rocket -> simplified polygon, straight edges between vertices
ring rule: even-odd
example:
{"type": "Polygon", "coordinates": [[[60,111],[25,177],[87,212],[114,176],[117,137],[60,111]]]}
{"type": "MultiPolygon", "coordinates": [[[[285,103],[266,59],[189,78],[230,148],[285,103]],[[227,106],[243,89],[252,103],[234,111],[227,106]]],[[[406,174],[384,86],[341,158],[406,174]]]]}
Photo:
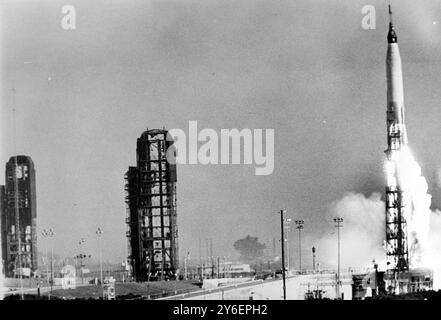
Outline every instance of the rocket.
{"type": "Polygon", "coordinates": [[[407,212],[411,209],[403,196],[404,186],[404,180],[402,179],[406,174],[406,169],[401,162],[401,155],[406,155],[407,137],[404,114],[404,100],[403,85],[402,66],[396,34],[392,21],[392,14],[390,4],[389,9],[390,20],[387,38],[388,43],[387,47],[386,64],[387,94],[387,139],[388,147],[386,151],[386,173],[387,179],[385,204],[386,206],[386,249],[388,269],[400,272],[407,270],[409,266],[408,259],[407,224],[407,212]]]}
{"type": "Polygon", "coordinates": [[[388,42],[386,60],[387,93],[387,114],[388,136],[389,136],[388,143],[389,150],[400,150],[402,145],[407,145],[407,137],[404,114],[404,100],[403,87],[402,66],[400,54],[397,40],[397,36],[392,21],[392,12],[389,4],[389,13],[390,17],[389,30],[387,37],[388,42]]]}

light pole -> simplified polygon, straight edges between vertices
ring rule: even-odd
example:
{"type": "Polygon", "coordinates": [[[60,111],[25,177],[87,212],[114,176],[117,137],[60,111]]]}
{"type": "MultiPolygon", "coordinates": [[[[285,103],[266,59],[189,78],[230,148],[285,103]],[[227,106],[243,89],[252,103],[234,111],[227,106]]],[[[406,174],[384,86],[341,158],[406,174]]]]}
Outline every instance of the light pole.
{"type": "Polygon", "coordinates": [[[223,256],[223,278],[227,278],[226,267],[227,259],[229,259],[229,256],[223,256]]]}
{"type": "Polygon", "coordinates": [[[188,265],[190,257],[190,252],[188,251],[185,257],[184,262],[184,279],[187,280],[188,280],[188,265]]]}
{"type": "Polygon", "coordinates": [[[283,289],[283,300],[286,300],[286,288],[285,269],[285,254],[284,247],[285,249],[284,225],[284,220],[283,216],[285,212],[286,214],[286,210],[280,210],[281,224],[281,245],[282,265],[282,269],[283,289]]]}
{"type": "MultiPolygon", "coordinates": [[[[49,268],[48,259],[49,261],[48,252],[48,246],[46,242],[45,251],[45,258],[46,272],[47,286],[49,286],[49,275],[48,277],[49,272],[49,268]]],[[[42,233],[42,236],[46,239],[48,236],[48,230],[44,229],[42,233]]],[[[50,296],[49,297],[50,299],[50,296]]]]}
{"type": "Polygon", "coordinates": [[[82,248],[82,244],[85,243],[85,239],[83,238],[82,237],[79,241],[79,253],[78,257],[79,263],[79,270],[81,273],[81,278],[82,284],[84,284],[83,269],[83,257],[82,248]]]}
{"type": "Polygon", "coordinates": [[[301,275],[302,273],[302,268],[301,251],[301,231],[304,227],[304,220],[295,220],[295,222],[297,226],[296,228],[299,230],[299,269],[301,275]]]}
{"type": "Polygon", "coordinates": [[[103,231],[99,226],[96,232],[96,233],[98,237],[99,247],[99,251],[100,269],[100,278],[101,286],[103,286],[103,277],[102,260],[102,255],[101,240],[101,236],[103,233],[103,231]]]}
{"type": "Polygon", "coordinates": [[[313,270],[314,274],[316,269],[315,261],[316,255],[315,256],[316,249],[313,245],[312,250],[312,256],[313,270]]]}
{"type": "Polygon", "coordinates": [[[287,259],[287,270],[289,275],[290,265],[290,255],[289,240],[289,236],[290,226],[292,219],[290,218],[285,218],[286,237],[286,241],[287,259]]]}
{"type": "MultiPolygon", "coordinates": [[[[54,279],[54,272],[53,255],[53,242],[54,241],[50,240],[51,246],[51,272],[50,291],[50,295],[51,295],[52,294],[54,279]]],[[[47,236],[51,238],[55,235],[55,232],[50,228],[47,232],[47,236]]],[[[49,295],[49,300],[50,298],[50,297],[49,295]]]]}
{"type": "Polygon", "coordinates": [[[338,217],[337,217],[333,219],[336,224],[335,227],[337,228],[338,244],[338,263],[337,276],[337,280],[336,291],[337,299],[340,299],[340,288],[341,284],[340,277],[340,228],[342,227],[343,219],[344,218],[338,217]]]}

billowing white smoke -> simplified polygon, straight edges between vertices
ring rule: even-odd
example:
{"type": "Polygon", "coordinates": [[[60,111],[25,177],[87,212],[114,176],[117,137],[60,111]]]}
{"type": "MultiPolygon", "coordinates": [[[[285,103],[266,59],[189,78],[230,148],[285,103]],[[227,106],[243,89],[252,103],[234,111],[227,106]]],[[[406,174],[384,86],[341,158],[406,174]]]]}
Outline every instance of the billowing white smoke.
{"type": "Polygon", "coordinates": [[[433,270],[434,270],[434,282],[433,286],[435,290],[441,289],[441,232],[440,234],[441,226],[441,211],[436,210],[431,213],[429,237],[430,241],[429,251],[427,261],[427,266],[433,270]]]}
{"type": "MultiPolygon", "coordinates": [[[[417,268],[422,267],[434,270],[434,281],[433,288],[436,290],[441,288],[441,236],[440,232],[441,228],[441,213],[439,210],[433,211],[430,209],[431,203],[431,196],[428,192],[428,185],[426,179],[421,174],[421,168],[413,157],[408,147],[404,147],[397,156],[396,162],[398,175],[398,179],[404,192],[404,203],[407,222],[409,252],[410,268],[417,268]]],[[[438,172],[438,185],[441,186],[441,172],[438,172]]]]}
{"type": "MultiPolygon", "coordinates": [[[[374,193],[367,198],[363,194],[350,192],[345,194],[343,198],[331,204],[328,217],[329,221],[338,216],[344,219],[341,230],[341,260],[342,272],[350,267],[356,269],[373,268],[372,260],[375,260],[382,270],[386,270],[386,256],[383,244],[385,240],[385,203],[381,199],[381,193],[374,193]]],[[[409,201],[412,209],[408,222],[409,246],[411,267],[427,267],[435,270],[434,289],[441,288],[441,231],[441,211],[430,211],[431,197],[427,192],[427,184],[425,179],[421,174],[421,169],[408,151],[400,161],[400,165],[407,168],[407,176],[402,178],[408,186],[408,196],[405,201],[409,201]]],[[[337,264],[337,238],[336,229],[330,234],[324,235],[317,245],[319,261],[328,261],[334,268],[337,264]]]]}
{"type": "MultiPolygon", "coordinates": [[[[373,259],[380,265],[385,265],[385,253],[383,248],[383,244],[385,236],[385,205],[381,198],[381,193],[374,193],[370,196],[366,198],[363,194],[357,193],[346,193],[343,198],[332,203],[330,207],[328,218],[330,222],[335,217],[342,217],[344,220],[342,224],[344,226],[340,229],[341,257],[341,267],[342,273],[350,268],[357,269],[373,268],[373,259]]],[[[319,260],[329,262],[333,268],[337,265],[337,231],[335,228],[331,234],[324,235],[317,245],[318,254],[319,260]]]]}
{"type": "Polygon", "coordinates": [[[398,179],[403,191],[403,198],[405,211],[405,217],[407,220],[407,226],[410,267],[414,268],[423,267],[428,267],[430,254],[429,235],[431,211],[431,195],[427,193],[428,187],[426,180],[421,174],[421,168],[413,157],[408,147],[403,147],[396,160],[398,179]]]}

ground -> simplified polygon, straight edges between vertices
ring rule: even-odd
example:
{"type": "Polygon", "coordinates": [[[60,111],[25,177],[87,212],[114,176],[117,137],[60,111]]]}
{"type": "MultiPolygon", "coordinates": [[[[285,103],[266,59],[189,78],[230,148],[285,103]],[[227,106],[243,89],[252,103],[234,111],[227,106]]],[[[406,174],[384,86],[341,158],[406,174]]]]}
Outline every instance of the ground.
{"type": "MultiPolygon", "coordinates": [[[[191,281],[159,281],[155,282],[151,282],[137,283],[133,282],[127,283],[116,283],[115,288],[117,299],[146,299],[148,298],[155,299],[160,297],[169,295],[187,293],[193,291],[200,290],[200,286],[191,281]]],[[[59,289],[53,290],[52,295],[53,299],[98,299],[102,297],[103,293],[101,286],[89,285],[84,286],[80,286],[75,289],[66,289],[68,290],[59,289]]],[[[34,299],[38,297],[34,294],[26,294],[26,299],[34,299]]],[[[47,298],[47,292],[42,293],[43,298],[47,298]]],[[[15,297],[10,296],[10,300],[15,297]]]]}

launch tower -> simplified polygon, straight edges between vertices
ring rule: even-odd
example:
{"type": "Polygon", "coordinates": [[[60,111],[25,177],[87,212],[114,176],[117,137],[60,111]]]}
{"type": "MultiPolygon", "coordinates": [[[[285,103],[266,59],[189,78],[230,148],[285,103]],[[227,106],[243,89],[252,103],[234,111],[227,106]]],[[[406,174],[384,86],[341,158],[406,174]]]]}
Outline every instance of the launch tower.
{"type": "Polygon", "coordinates": [[[174,152],[173,140],[169,138],[166,130],[153,129],[145,131],[137,141],[137,167],[130,167],[126,174],[126,202],[128,206],[128,215],[126,221],[128,225],[129,250],[133,276],[138,281],[142,281],[158,279],[169,279],[175,277],[178,266],[178,249],[176,203],[176,165],[168,161],[167,152],[174,152]]]}
{"type": "Polygon", "coordinates": [[[33,161],[29,156],[17,155],[10,158],[6,165],[6,181],[5,186],[0,186],[1,216],[1,222],[2,250],[4,270],[7,277],[16,277],[21,276],[30,277],[34,271],[38,270],[37,249],[37,241],[36,222],[37,218],[36,205],[36,193],[35,170],[33,161]]]}

